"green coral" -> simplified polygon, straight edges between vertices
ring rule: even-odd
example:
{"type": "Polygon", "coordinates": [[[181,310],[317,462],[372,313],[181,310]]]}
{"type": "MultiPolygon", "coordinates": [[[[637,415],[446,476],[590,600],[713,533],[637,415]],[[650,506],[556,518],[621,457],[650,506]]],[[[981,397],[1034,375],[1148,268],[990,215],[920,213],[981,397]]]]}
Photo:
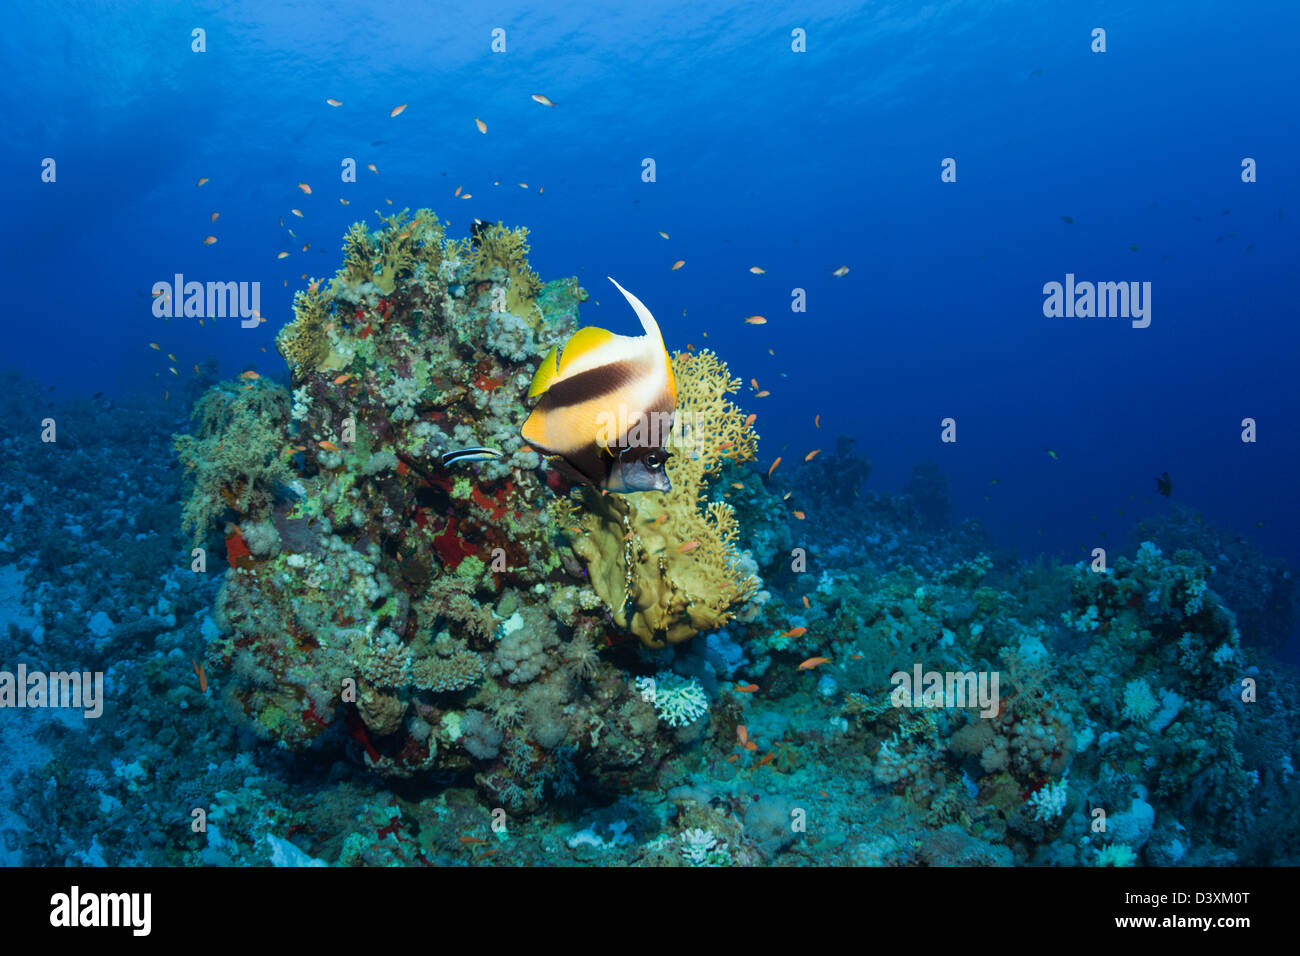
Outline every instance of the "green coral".
{"type": "Polygon", "coordinates": [[[283,435],[289,416],[289,393],[282,386],[259,379],[247,385],[239,381],[219,384],[208,391],[195,407],[194,418],[197,426],[194,433],[173,435],[173,446],[194,485],[182,511],[182,526],[192,534],[195,544],[199,544],[218,523],[228,507],[241,515],[268,510],[276,484],[288,481],[292,475],[283,453],[283,435]]]}

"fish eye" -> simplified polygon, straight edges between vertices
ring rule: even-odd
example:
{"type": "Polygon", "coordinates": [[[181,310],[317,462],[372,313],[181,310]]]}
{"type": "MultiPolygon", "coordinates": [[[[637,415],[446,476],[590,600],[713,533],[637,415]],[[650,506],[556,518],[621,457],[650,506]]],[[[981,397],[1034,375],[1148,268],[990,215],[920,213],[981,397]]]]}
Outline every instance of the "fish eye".
{"type": "Polygon", "coordinates": [[[645,461],[647,466],[652,469],[658,469],[662,467],[667,457],[661,453],[656,451],[651,453],[646,456],[645,461]]]}

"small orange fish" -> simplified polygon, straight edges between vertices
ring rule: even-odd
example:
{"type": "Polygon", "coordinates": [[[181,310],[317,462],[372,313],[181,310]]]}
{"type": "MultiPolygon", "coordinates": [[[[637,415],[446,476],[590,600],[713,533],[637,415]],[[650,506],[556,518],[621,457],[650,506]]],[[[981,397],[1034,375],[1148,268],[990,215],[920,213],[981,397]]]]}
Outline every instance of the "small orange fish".
{"type": "Polygon", "coordinates": [[[194,670],[198,679],[201,692],[207,693],[207,682],[204,665],[196,660],[192,657],[191,659],[194,670]]]}
{"type": "Polygon", "coordinates": [[[472,194],[468,192],[462,194],[460,198],[464,199],[468,199],[472,198],[472,194]]]}
{"type": "Polygon", "coordinates": [[[669,234],[661,230],[657,232],[662,238],[666,240],[670,238],[669,234]]]}
{"type": "Polygon", "coordinates": [[[208,236],[203,240],[203,244],[208,245],[212,245],[218,241],[215,236],[208,236]]]}
{"type": "Polygon", "coordinates": [[[631,539],[634,535],[636,531],[630,531],[621,538],[622,541],[627,541],[631,539]]]}
{"type": "Polygon", "coordinates": [[[855,660],[859,660],[863,659],[863,655],[859,653],[854,653],[850,655],[851,659],[855,660]]]}
{"type": "Polygon", "coordinates": [[[750,413],[745,420],[745,426],[748,427],[752,426],[756,420],[758,414],[754,413],[750,413]]]}
{"type": "Polygon", "coordinates": [[[815,428],[820,429],[820,416],[818,413],[815,417],[814,422],[815,428]]]}
{"type": "Polygon", "coordinates": [[[298,188],[306,194],[310,195],[312,191],[311,187],[307,183],[301,182],[297,184],[298,188]]]}
{"type": "Polygon", "coordinates": [[[736,729],[738,741],[743,748],[749,750],[756,750],[757,746],[749,737],[746,725],[742,724],[738,724],[736,729]]]}
{"type": "Polygon", "coordinates": [[[782,459],[778,456],[774,461],[770,467],[768,473],[769,479],[776,468],[780,464],[782,459]]]}
{"type": "Polygon", "coordinates": [[[486,134],[487,130],[487,126],[480,118],[476,117],[474,121],[476,126],[481,134],[486,134]]]}
{"type": "Polygon", "coordinates": [[[829,794],[824,790],[818,790],[819,795],[825,798],[829,798],[829,794]]]}
{"type": "Polygon", "coordinates": [[[291,213],[300,218],[305,218],[304,214],[301,210],[296,208],[292,208],[291,213]]]}
{"type": "Polygon", "coordinates": [[[164,402],[168,401],[169,397],[169,392],[166,390],[164,390],[164,402]]]}
{"type": "Polygon", "coordinates": [[[175,375],[179,377],[179,373],[174,367],[170,367],[169,370],[170,371],[175,375]]]}
{"type": "Polygon", "coordinates": [[[148,344],[152,349],[161,351],[160,346],[156,343],[152,342],[148,344]]]}
{"type": "Polygon", "coordinates": [[[282,259],[286,258],[291,254],[287,251],[281,251],[277,253],[276,259],[282,259]]]}
{"type": "Polygon", "coordinates": [[[802,626],[798,626],[782,634],[781,637],[794,638],[800,637],[807,633],[807,627],[802,626]]]}
{"type": "Polygon", "coordinates": [[[675,271],[679,269],[685,265],[685,259],[678,259],[671,267],[671,271],[675,271]]]}
{"type": "Polygon", "coordinates": [[[377,169],[376,164],[370,163],[366,166],[371,172],[377,174],[377,169]]]}
{"type": "Polygon", "coordinates": [[[850,271],[848,266],[841,266],[833,271],[832,275],[836,277],[841,277],[845,275],[850,271]]]}
{"type": "Polygon", "coordinates": [[[766,318],[760,315],[755,315],[748,317],[744,320],[747,324],[758,325],[766,324],[766,318]]]}
{"type": "Polygon", "coordinates": [[[168,357],[171,361],[176,362],[177,360],[173,353],[167,353],[168,357]]]}
{"type": "Polygon", "coordinates": [[[731,487],[738,490],[744,490],[746,486],[742,483],[738,482],[732,482],[731,487]]]}
{"type": "MultiPolygon", "coordinates": [[[[201,374],[196,362],[193,366],[196,375],[201,374]]],[[[262,351],[265,351],[265,347],[263,347],[262,351]]]]}
{"type": "Polygon", "coordinates": [[[792,496],[793,492],[788,492],[783,495],[782,500],[784,501],[789,500],[792,496]]]}
{"type": "Polygon", "coordinates": [[[252,380],[260,378],[260,374],[255,371],[249,370],[240,374],[240,378],[252,380]]]}
{"type": "Polygon", "coordinates": [[[812,657],[801,663],[798,667],[799,670],[812,670],[830,661],[830,659],[825,657],[812,657]]]}
{"type": "Polygon", "coordinates": [[[759,387],[756,378],[751,378],[750,384],[756,391],[759,387]]]}
{"type": "Polygon", "coordinates": [[[806,516],[804,512],[799,510],[792,511],[793,516],[799,520],[805,520],[806,516]]]}
{"type": "Polygon", "coordinates": [[[390,118],[394,118],[402,113],[406,109],[408,104],[403,103],[393,108],[390,112],[390,118]]]}
{"type": "Polygon", "coordinates": [[[531,99],[541,105],[549,107],[554,107],[555,104],[546,96],[542,94],[532,94],[531,99]]]}
{"type": "Polygon", "coordinates": [[[699,547],[700,543],[698,540],[692,540],[681,545],[679,549],[679,553],[686,553],[699,547]]]}
{"type": "Polygon", "coordinates": [[[755,393],[755,398],[769,397],[771,393],[767,390],[763,389],[755,393]]]}
{"type": "Polygon", "coordinates": [[[458,185],[455,190],[453,194],[454,197],[459,197],[462,191],[463,187],[464,186],[458,185]]]}
{"type": "Polygon", "coordinates": [[[814,449],[805,456],[805,462],[810,461],[819,454],[821,449],[814,449]]]}
{"type": "Polygon", "coordinates": [[[758,275],[765,274],[765,270],[760,267],[756,266],[751,266],[748,271],[752,274],[758,275]]]}
{"type": "Polygon", "coordinates": [[[490,842],[484,839],[470,836],[463,836],[458,839],[463,844],[469,846],[480,845],[484,845],[490,842]]]}
{"type": "Polygon", "coordinates": [[[333,379],[333,384],[341,384],[345,382],[352,377],[350,373],[345,373],[338,376],[333,379]]]}
{"type": "Polygon", "coordinates": [[[805,594],[802,598],[802,602],[806,609],[810,609],[811,605],[808,597],[805,594]]]}
{"type": "Polygon", "coordinates": [[[343,105],[342,102],[334,98],[327,98],[325,101],[327,104],[333,107],[339,107],[343,105]]]}
{"type": "Polygon", "coordinates": [[[339,199],[340,204],[344,205],[348,205],[349,203],[350,202],[346,199],[341,197],[339,199]]]}
{"type": "Polygon", "coordinates": [[[323,449],[329,451],[338,451],[338,447],[333,443],[327,440],[321,440],[318,444],[323,449]]]}
{"type": "Polygon", "coordinates": [[[668,518],[667,513],[662,513],[655,519],[654,524],[657,525],[661,524],[668,518]]]}
{"type": "Polygon", "coordinates": [[[209,182],[209,177],[202,177],[198,179],[198,180],[196,185],[200,187],[209,182]]]}
{"type": "Polygon", "coordinates": [[[210,215],[210,221],[215,222],[218,218],[220,214],[214,211],[210,215]]]}
{"type": "Polygon", "coordinates": [[[775,759],[776,754],[774,750],[766,755],[757,763],[756,767],[761,767],[775,759]]]}
{"type": "Polygon", "coordinates": [[[758,685],[751,683],[738,685],[733,689],[739,693],[754,693],[759,689],[758,685]]]}

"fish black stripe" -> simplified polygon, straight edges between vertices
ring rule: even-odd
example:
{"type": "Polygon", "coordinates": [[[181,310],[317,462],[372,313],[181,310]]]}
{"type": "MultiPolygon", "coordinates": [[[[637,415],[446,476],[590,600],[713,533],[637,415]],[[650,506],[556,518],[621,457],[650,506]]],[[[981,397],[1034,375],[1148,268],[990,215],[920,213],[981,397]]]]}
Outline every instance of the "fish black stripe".
{"type": "Polygon", "coordinates": [[[603,365],[555,383],[545,393],[550,408],[564,407],[598,399],[616,393],[630,382],[644,374],[642,367],[635,363],[623,361],[603,365]]]}

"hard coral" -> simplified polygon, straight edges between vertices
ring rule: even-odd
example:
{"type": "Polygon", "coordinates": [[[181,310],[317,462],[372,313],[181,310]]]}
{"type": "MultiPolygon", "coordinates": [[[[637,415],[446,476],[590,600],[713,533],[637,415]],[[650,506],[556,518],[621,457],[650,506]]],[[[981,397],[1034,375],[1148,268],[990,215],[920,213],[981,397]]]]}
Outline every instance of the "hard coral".
{"type": "Polygon", "coordinates": [[[726,398],[741,385],[715,353],[705,351],[695,355],[680,353],[672,359],[679,397],[674,426],[667,448],[673,455],[667,466],[673,490],[627,496],[601,495],[588,488],[582,492],[581,511],[562,503],[559,523],[581,529],[572,547],[587,565],[593,587],[612,612],[617,624],[636,635],[647,647],[658,648],[727,624],[738,608],[756,594],[761,582],[741,566],[735,512],[725,501],[702,502],[708,481],[718,473],[724,460],[749,461],[755,458],[757,438],[743,411],[726,398]]]}

